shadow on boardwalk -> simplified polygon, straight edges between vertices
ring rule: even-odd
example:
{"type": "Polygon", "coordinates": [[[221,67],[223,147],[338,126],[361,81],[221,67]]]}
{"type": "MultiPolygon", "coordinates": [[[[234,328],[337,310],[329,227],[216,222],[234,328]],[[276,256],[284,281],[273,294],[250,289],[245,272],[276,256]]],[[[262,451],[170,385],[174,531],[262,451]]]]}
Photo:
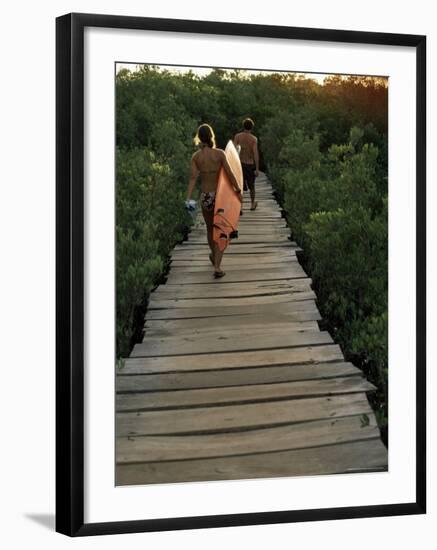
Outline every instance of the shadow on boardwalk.
{"type": "Polygon", "coordinates": [[[375,389],[351,363],[345,362],[342,352],[327,332],[319,331],[320,318],[310,280],[296,259],[297,245],[288,239],[289,232],[267,179],[262,174],[257,181],[258,208],[252,213],[246,205],[239,229],[240,236],[225,253],[223,263],[226,276],[218,281],[213,280],[203,224],[199,218],[186,242],[174,248],[168,282],[158,287],[150,297],[144,341],[135,346],[123,369],[117,372],[116,419],[116,485],[124,485],[192,481],[382,471],[387,470],[387,451],[381,440],[375,417],[365,393],[375,389]]]}

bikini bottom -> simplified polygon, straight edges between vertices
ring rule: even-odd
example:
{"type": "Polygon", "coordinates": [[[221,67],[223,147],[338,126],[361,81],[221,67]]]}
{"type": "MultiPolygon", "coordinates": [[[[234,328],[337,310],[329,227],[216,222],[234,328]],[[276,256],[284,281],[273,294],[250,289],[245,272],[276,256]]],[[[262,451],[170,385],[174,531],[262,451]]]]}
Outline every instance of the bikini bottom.
{"type": "Polygon", "coordinates": [[[214,210],[215,202],[215,192],[202,192],[200,195],[200,200],[202,207],[203,208],[208,211],[212,211],[214,210]]]}

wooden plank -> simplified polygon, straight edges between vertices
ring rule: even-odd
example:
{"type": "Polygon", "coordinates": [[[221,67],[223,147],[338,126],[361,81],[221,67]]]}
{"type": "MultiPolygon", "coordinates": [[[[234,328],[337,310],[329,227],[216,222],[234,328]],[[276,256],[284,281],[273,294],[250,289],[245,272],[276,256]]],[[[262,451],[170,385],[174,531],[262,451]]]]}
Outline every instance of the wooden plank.
{"type": "MultiPolygon", "coordinates": [[[[294,332],[301,333],[311,331],[321,332],[318,323],[314,321],[307,321],[300,319],[295,321],[287,320],[275,320],[269,324],[265,323],[246,325],[241,323],[232,325],[226,324],[226,319],[218,318],[221,322],[222,323],[209,325],[209,320],[204,321],[202,326],[196,328],[191,326],[184,326],[180,328],[170,330],[163,328],[153,326],[153,321],[149,324],[145,323],[143,342],[152,340],[169,342],[173,341],[177,342],[182,341],[191,341],[195,342],[196,339],[215,337],[225,337],[231,339],[236,339],[244,335],[251,335],[255,338],[263,338],[265,334],[278,335],[284,333],[294,332]]],[[[212,318],[212,320],[216,320],[217,318],[212,318]]]]}
{"type": "Polygon", "coordinates": [[[270,332],[266,331],[261,337],[255,339],[249,331],[242,329],[234,336],[217,334],[209,335],[155,338],[151,337],[146,337],[143,342],[135,345],[131,353],[131,357],[150,357],[167,355],[202,354],[210,355],[214,353],[247,351],[252,350],[263,350],[280,348],[297,347],[333,343],[332,339],[328,332],[310,331],[295,332],[287,330],[277,330],[270,332]]]}
{"type": "Polygon", "coordinates": [[[267,215],[272,215],[277,214],[281,215],[282,210],[276,201],[269,200],[266,196],[263,200],[263,198],[257,199],[258,205],[255,211],[250,210],[250,201],[243,201],[243,216],[252,217],[261,217],[267,215]]]}
{"type": "Polygon", "coordinates": [[[248,196],[243,199],[243,215],[249,213],[252,215],[262,215],[266,211],[270,211],[275,213],[281,211],[279,204],[272,197],[265,194],[262,196],[260,196],[256,199],[258,203],[257,207],[255,211],[250,210],[251,203],[248,196]]]}
{"type": "MultiPolygon", "coordinates": [[[[258,205],[267,204],[274,204],[278,205],[272,193],[272,189],[267,187],[256,190],[256,198],[258,205]]],[[[250,210],[251,205],[251,201],[248,195],[243,197],[243,206],[244,210],[250,210]]]]}
{"type": "MultiPolygon", "coordinates": [[[[290,230],[286,227],[278,227],[274,226],[260,227],[257,225],[253,226],[244,227],[244,231],[241,232],[241,236],[258,236],[262,237],[265,236],[274,237],[278,238],[279,237],[287,239],[290,235],[290,230]]],[[[206,227],[199,227],[191,231],[188,236],[188,243],[193,239],[206,239],[206,227]]]]}
{"type": "Polygon", "coordinates": [[[363,378],[358,376],[352,377],[294,382],[287,382],[233,386],[214,388],[201,388],[173,391],[175,390],[164,391],[166,390],[118,394],[116,400],[116,410],[120,412],[133,411],[142,411],[159,409],[163,410],[177,408],[197,407],[248,403],[269,402],[306,397],[319,397],[325,395],[333,395],[372,391],[377,388],[363,378]]]}
{"type": "Polygon", "coordinates": [[[179,409],[143,412],[120,412],[116,414],[116,436],[153,435],[161,434],[166,435],[178,434],[216,433],[286,424],[339,417],[365,414],[370,415],[372,411],[365,395],[361,393],[355,394],[350,394],[327,397],[304,398],[296,400],[222,406],[217,406],[189,409],[179,409]]]}
{"type": "Polygon", "coordinates": [[[182,287],[187,285],[208,283],[206,286],[214,285],[216,290],[219,284],[229,285],[233,283],[265,282],[270,281],[304,280],[307,281],[307,285],[311,284],[311,279],[308,278],[305,272],[297,262],[291,263],[286,268],[270,269],[261,269],[256,266],[249,268],[232,269],[228,271],[228,265],[221,264],[226,273],[226,276],[211,283],[211,272],[213,268],[210,264],[207,271],[192,273],[183,272],[179,273],[175,270],[171,271],[167,279],[167,284],[159,286],[159,290],[164,287],[168,287],[171,285],[177,285],[182,291],[182,287]]]}
{"type": "MultiPolygon", "coordinates": [[[[258,202],[257,212],[261,212],[261,207],[264,206],[270,207],[276,204],[276,211],[278,211],[278,204],[271,193],[267,189],[266,191],[258,192],[257,193],[256,201],[258,202]]],[[[246,211],[254,212],[250,210],[251,202],[249,198],[243,198],[243,216],[246,211]]]]}
{"type": "Polygon", "coordinates": [[[241,306],[258,306],[292,302],[304,300],[314,300],[316,297],[313,291],[297,290],[278,293],[277,295],[263,296],[255,296],[239,298],[217,298],[213,297],[205,299],[164,299],[154,294],[152,294],[148,304],[149,310],[156,309],[176,309],[180,308],[191,309],[198,308],[217,309],[223,307],[228,307],[233,308],[241,306]]]}
{"type": "MultiPolygon", "coordinates": [[[[170,329],[157,326],[153,326],[153,322],[145,325],[145,334],[147,338],[152,337],[167,337],[197,336],[221,333],[219,334],[233,336],[244,330],[248,331],[248,326],[241,323],[229,325],[222,320],[221,324],[213,324],[203,321],[203,325],[196,328],[188,326],[182,326],[175,329],[170,329]]],[[[262,337],[266,330],[270,331],[278,329],[287,329],[291,331],[314,330],[319,330],[318,323],[313,321],[300,319],[296,321],[276,319],[270,323],[262,322],[258,324],[251,324],[249,329],[251,334],[255,337],[262,337]]]]}
{"type": "MultiPolygon", "coordinates": [[[[290,229],[286,223],[286,220],[283,218],[269,219],[262,219],[258,220],[254,219],[246,219],[244,222],[240,217],[240,222],[238,226],[238,231],[246,234],[259,234],[265,232],[272,232],[270,231],[279,232],[286,232],[288,238],[291,234],[290,229]]],[[[202,228],[205,232],[206,232],[206,228],[202,228]]]]}
{"type": "MultiPolygon", "coordinates": [[[[264,243],[270,243],[274,245],[278,245],[288,244],[290,241],[286,235],[264,234],[253,235],[245,234],[244,231],[240,231],[238,238],[233,240],[231,246],[237,245],[248,244],[254,244],[256,245],[264,243]]],[[[193,236],[189,238],[188,242],[190,245],[197,244],[204,244],[207,242],[205,234],[201,236],[193,236]]]]}
{"type": "MultiPolygon", "coordinates": [[[[293,264],[297,264],[297,259],[292,257],[283,261],[279,261],[275,263],[263,263],[261,264],[255,261],[243,264],[238,262],[228,262],[226,259],[221,265],[227,274],[233,271],[253,272],[251,271],[256,270],[272,271],[277,272],[277,271],[289,268],[293,268],[293,264]]],[[[168,274],[168,278],[173,275],[180,275],[192,273],[210,273],[212,268],[211,264],[208,259],[198,262],[183,262],[184,265],[179,266],[179,263],[172,264],[171,270],[168,274]]]]}
{"type": "Polygon", "coordinates": [[[282,210],[271,194],[263,193],[256,198],[258,204],[255,212],[250,210],[251,206],[250,200],[243,200],[243,217],[247,213],[253,216],[262,216],[268,213],[280,213],[282,210]]]}
{"type": "MultiPolygon", "coordinates": [[[[241,247],[240,251],[244,248],[250,249],[255,251],[259,248],[269,248],[276,249],[279,253],[285,246],[291,249],[300,250],[296,243],[287,237],[284,237],[280,239],[276,239],[278,242],[265,243],[258,241],[247,243],[242,242],[239,238],[232,239],[226,250],[227,252],[238,245],[241,247]]],[[[200,250],[199,246],[201,245],[205,248],[208,248],[208,243],[206,237],[206,230],[201,239],[200,237],[196,240],[200,241],[196,243],[189,240],[184,240],[177,244],[173,250],[175,252],[185,251],[191,249],[196,250],[200,250]]],[[[247,237],[256,238],[258,235],[247,235],[247,237]]]]}
{"type": "Polygon", "coordinates": [[[312,307],[302,310],[286,312],[275,315],[270,313],[246,315],[239,315],[220,317],[199,318],[189,319],[161,320],[148,319],[145,325],[145,329],[161,331],[165,334],[171,335],[177,330],[179,334],[186,332],[203,330],[207,331],[220,329],[225,325],[229,328],[233,327],[248,326],[254,327],[261,326],[263,327],[276,324],[312,321],[316,321],[321,319],[320,314],[313,301],[306,302],[312,307]]]}
{"type": "MultiPolygon", "coordinates": [[[[256,199],[259,205],[260,204],[265,202],[269,203],[273,203],[278,204],[274,198],[273,191],[271,187],[266,186],[256,190],[256,199]]],[[[243,205],[249,209],[251,205],[251,201],[248,194],[243,195],[243,205]]]]}
{"type": "MultiPolygon", "coordinates": [[[[233,291],[239,292],[260,290],[273,291],[273,292],[292,289],[309,289],[312,280],[308,277],[290,278],[275,277],[276,272],[287,271],[285,270],[274,270],[269,272],[271,276],[264,280],[243,281],[229,282],[225,278],[213,280],[207,278],[204,283],[200,284],[196,282],[186,282],[183,284],[178,280],[172,283],[168,282],[162,284],[152,292],[156,294],[159,293],[170,294],[174,293],[175,289],[191,294],[208,290],[212,293],[228,292],[233,291]]],[[[197,279],[205,274],[190,274],[183,273],[177,278],[185,281],[190,278],[197,279]]],[[[287,273],[293,273],[289,269],[287,273]]]]}
{"type": "MultiPolygon", "coordinates": [[[[257,266],[264,269],[264,264],[269,264],[277,268],[289,266],[290,263],[297,263],[297,255],[285,252],[286,253],[272,254],[268,253],[252,254],[224,255],[222,265],[228,267],[233,265],[240,269],[252,266],[257,266]]],[[[194,256],[186,255],[187,257],[176,258],[171,261],[171,269],[182,267],[208,266],[210,269],[211,265],[207,252],[201,255],[195,254],[194,256]]]]}
{"type": "MultiPolygon", "coordinates": [[[[252,266],[265,269],[264,263],[275,268],[293,268],[297,261],[296,256],[291,254],[237,254],[232,256],[223,256],[222,265],[227,267],[227,269],[248,269],[252,266]]],[[[211,270],[211,264],[207,252],[202,255],[196,255],[182,259],[175,259],[171,261],[171,270],[185,267],[194,268],[207,266],[211,270]]]]}
{"type": "Polygon", "coordinates": [[[282,210],[279,206],[277,202],[266,197],[257,199],[258,204],[255,212],[250,209],[250,202],[243,201],[243,216],[247,215],[255,217],[261,217],[265,215],[280,214],[282,210]]]}
{"type": "MultiPolygon", "coordinates": [[[[260,211],[250,211],[249,205],[243,204],[243,216],[240,217],[239,223],[248,222],[255,222],[259,220],[262,220],[265,216],[260,213],[260,211]]],[[[282,211],[278,209],[277,212],[281,213],[281,216],[270,220],[273,224],[286,220],[282,215],[282,211]]],[[[199,219],[200,223],[204,223],[202,215],[199,219]]]]}
{"type": "Polygon", "coordinates": [[[282,219],[282,210],[275,201],[267,197],[257,199],[258,204],[257,208],[255,212],[250,210],[250,202],[243,202],[243,216],[239,218],[241,222],[243,218],[246,219],[252,219],[252,220],[260,218],[268,217],[272,219],[282,219]]]}
{"type": "Polygon", "coordinates": [[[131,357],[125,360],[123,372],[127,374],[155,374],[167,372],[207,371],[220,369],[224,370],[236,368],[255,367],[281,365],[299,365],[297,364],[337,361],[345,361],[339,345],[322,345],[312,347],[292,348],[231,353],[220,353],[204,355],[188,355],[164,357],[131,357]]]}
{"type": "MultiPolygon", "coordinates": [[[[267,190],[257,191],[257,195],[256,200],[258,204],[257,206],[256,213],[262,213],[262,207],[267,207],[271,208],[276,205],[276,212],[280,210],[278,204],[271,193],[267,190]]],[[[251,206],[251,202],[249,197],[243,197],[243,217],[246,212],[255,213],[250,210],[251,206]]]]}
{"type": "Polygon", "coordinates": [[[212,387],[221,387],[267,383],[296,382],[320,380],[352,376],[362,376],[362,371],[357,368],[350,363],[340,362],[338,363],[327,363],[247,368],[229,369],[225,373],[221,370],[149,374],[125,374],[123,369],[119,369],[116,380],[117,392],[131,392],[176,390],[212,387]]]}
{"type": "MultiPolygon", "coordinates": [[[[238,236],[235,240],[235,242],[241,242],[242,239],[249,238],[255,242],[262,242],[263,238],[268,238],[270,240],[279,240],[290,241],[290,231],[287,227],[277,228],[270,225],[259,227],[258,228],[255,233],[254,230],[249,232],[249,228],[245,229],[241,226],[238,227],[239,232],[238,236]]],[[[196,228],[188,234],[188,239],[187,244],[197,240],[203,243],[206,239],[206,228],[196,228]]]]}
{"type": "MultiPolygon", "coordinates": [[[[255,211],[251,211],[250,208],[251,205],[250,200],[243,200],[243,216],[239,218],[241,222],[241,220],[248,217],[247,214],[254,218],[262,216],[261,206],[271,207],[276,205],[276,212],[281,213],[283,209],[280,209],[279,205],[272,194],[268,190],[259,195],[256,199],[258,203],[258,207],[255,211]]],[[[203,222],[203,217],[200,212],[201,218],[203,222]]]]}
{"type": "Polygon", "coordinates": [[[387,450],[379,439],[368,440],[344,443],[307,449],[247,455],[246,456],[162,462],[117,465],[116,472],[116,485],[127,485],[161,483],[242,479],[285,477],[305,475],[321,475],[371,471],[387,471],[387,450]]]}
{"type": "MultiPolygon", "coordinates": [[[[272,188],[267,186],[265,188],[264,186],[256,190],[256,199],[259,205],[265,203],[269,204],[271,203],[278,204],[275,199],[272,188]]],[[[244,210],[250,210],[251,205],[251,201],[249,193],[244,193],[243,198],[243,206],[244,210]]]]}
{"type": "MultiPolygon", "coordinates": [[[[274,197],[272,188],[267,186],[256,189],[256,199],[259,205],[264,202],[270,203],[272,202],[276,204],[277,203],[274,197]]],[[[243,194],[243,205],[248,207],[248,210],[251,205],[251,201],[248,193],[243,194]]]]}
{"type": "Polygon", "coordinates": [[[283,220],[282,211],[274,211],[270,212],[268,211],[255,213],[248,210],[244,211],[243,218],[240,218],[239,226],[245,222],[257,222],[269,224],[279,221],[283,220]]]}
{"type": "MultiPolygon", "coordinates": [[[[258,263],[257,260],[266,257],[266,263],[275,263],[279,261],[295,261],[297,258],[295,248],[285,246],[281,247],[267,249],[257,248],[251,248],[250,245],[242,245],[235,247],[231,245],[225,251],[222,261],[230,260],[230,263],[240,263],[244,261],[251,264],[258,263]]],[[[170,260],[172,266],[179,262],[184,262],[191,261],[196,263],[209,261],[209,256],[210,250],[207,246],[200,245],[194,245],[183,250],[178,250],[172,253],[170,260]]]]}
{"type": "Polygon", "coordinates": [[[250,211],[249,209],[245,210],[243,216],[247,219],[260,219],[273,220],[282,218],[282,212],[278,210],[270,209],[262,209],[261,207],[255,211],[250,211]]]}
{"type": "MultiPolygon", "coordinates": [[[[268,250],[272,252],[279,252],[284,251],[284,248],[289,249],[300,250],[296,243],[287,239],[284,239],[280,241],[270,243],[256,242],[246,243],[242,242],[238,239],[233,239],[227,248],[225,253],[230,253],[230,251],[234,249],[234,253],[257,253],[264,252],[268,250]]],[[[189,250],[193,251],[210,250],[206,240],[198,243],[194,243],[189,240],[175,246],[173,253],[181,253],[189,250]]]]}
{"type": "Polygon", "coordinates": [[[243,201],[243,214],[242,218],[251,217],[255,218],[264,216],[269,215],[281,214],[282,210],[278,204],[273,198],[272,196],[264,195],[256,199],[258,203],[256,211],[249,210],[251,205],[250,201],[243,201]]]}
{"type": "Polygon", "coordinates": [[[256,281],[234,281],[214,280],[210,277],[205,276],[201,277],[197,275],[194,280],[185,278],[185,284],[180,284],[178,281],[183,279],[183,277],[177,278],[175,282],[159,286],[153,293],[153,297],[161,297],[164,299],[197,299],[214,297],[215,298],[236,298],[260,296],[272,296],[283,293],[286,291],[294,292],[311,291],[311,280],[307,278],[271,279],[256,281]]]}
{"type": "Polygon", "coordinates": [[[243,215],[240,220],[244,218],[247,213],[254,217],[262,215],[261,210],[261,206],[265,206],[269,207],[276,206],[276,212],[280,212],[282,211],[279,206],[273,195],[267,192],[256,198],[258,205],[257,209],[255,211],[251,211],[250,208],[251,205],[250,200],[243,200],[243,215]],[[258,207],[260,208],[258,211],[258,207]]]}
{"type": "Polygon", "coordinates": [[[146,319],[168,319],[199,318],[207,318],[237,315],[266,314],[278,312],[278,314],[287,313],[313,308],[315,303],[314,300],[315,296],[302,296],[309,299],[296,300],[292,295],[288,300],[286,296],[282,302],[272,300],[273,303],[260,303],[259,299],[256,303],[241,305],[233,305],[215,306],[214,308],[196,307],[184,307],[169,309],[154,309],[150,307],[146,313],[146,319]]]}
{"type": "Polygon", "coordinates": [[[261,206],[266,206],[271,207],[272,205],[276,205],[276,211],[280,211],[279,206],[273,194],[271,189],[266,188],[261,190],[257,190],[256,197],[256,201],[259,203],[255,212],[250,210],[251,206],[251,201],[249,196],[243,196],[243,216],[246,212],[250,212],[252,214],[261,214],[261,206]]]}
{"type": "MultiPolygon", "coordinates": [[[[238,237],[234,239],[230,246],[237,243],[252,244],[263,243],[290,242],[290,235],[289,231],[283,230],[272,230],[271,228],[267,228],[263,231],[259,231],[256,233],[250,233],[240,228],[238,237]]],[[[207,239],[206,230],[203,229],[190,234],[187,243],[191,245],[195,243],[207,244],[207,239]]]]}
{"type": "MultiPolygon", "coordinates": [[[[285,242],[283,243],[259,243],[247,244],[243,243],[237,244],[233,243],[226,249],[223,257],[239,255],[251,255],[253,260],[257,256],[265,255],[266,254],[280,256],[295,256],[301,249],[285,242]]],[[[171,252],[170,257],[171,261],[176,260],[182,261],[192,258],[198,260],[208,258],[210,249],[206,243],[197,243],[192,244],[188,242],[181,248],[176,248],[171,252]]]]}
{"type": "MultiPolygon", "coordinates": [[[[273,192],[272,188],[267,185],[256,189],[256,199],[258,203],[263,202],[273,202],[274,204],[278,204],[273,196],[273,192]]],[[[246,204],[250,206],[251,202],[248,192],[243,195],[243,204],[246,204]]]]}
{"type": "MultiPolygon", "coordinates": [[[[241,237],[255,239],[260,238],[260,240],[254,242],[262,242],[262,237],[267,237],[278,240],[290,240],[290,230],[286,227],[282,228],[282,227],[261,226],[257,223],[256,226],[248,225],[239,228],[239,236],[237,240],[241,243],[241,237]]],[[[206,241],[206,229],[202,228],[193,233],[190,234],[187,243],[191,243],[192,238],[197,240],[206,241]]]]}
{"type": "Polygon", "coordinates": [[[118,438],[116,442],[116,464],[126,464],[138,462],[150,462],[235,456],[297,449],[372,439],[379,437],[379,430],[374,415],[370,414],[368,425],[362,427],[362,420],[360,416],[355,416],[297,424],[259,430],[252,430],[244,432],[196,436],[150,436],[118,438]]]}
{"type": "Polygon", "coordinates": [[[265,219],[260,219],[248,218],[243,216],[243,218],[240,218],[239,227],[255,226],[260,227],[287,227],[285,218],[265,219]]]}
{"type": "MultiPolygon", "coordinates": [[[[223,257],[239,255],[251,255],[253,260],[258,256],[266,255],[287,256],[295,255],[300,249],[285,243],[281,244],[265,243],[257,244],[242,244],[236,245],[232,244],[226,249],[223,257]]],[[[186,244],[183,249],[174,249],[170,255],[171,261],[177,260],[182,261],[192,258],[194,260],[207,259],[210,250],[207,244],[198,243],[198,244],[186,244]]]]}

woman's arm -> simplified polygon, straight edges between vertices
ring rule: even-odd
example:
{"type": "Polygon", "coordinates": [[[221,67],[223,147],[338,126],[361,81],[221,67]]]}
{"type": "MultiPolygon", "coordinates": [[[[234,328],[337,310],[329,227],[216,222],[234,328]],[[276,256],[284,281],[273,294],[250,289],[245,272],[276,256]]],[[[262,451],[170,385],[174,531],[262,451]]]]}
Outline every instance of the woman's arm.
{"type": "Polygon", "coordinates": [[[192,157],[191,164],[191,172],[187,191],[187,195],[186,200],[190,200],[195,186],[197,177],[199,173],[199,171],[195,162],[194,157],[192,157]]]}

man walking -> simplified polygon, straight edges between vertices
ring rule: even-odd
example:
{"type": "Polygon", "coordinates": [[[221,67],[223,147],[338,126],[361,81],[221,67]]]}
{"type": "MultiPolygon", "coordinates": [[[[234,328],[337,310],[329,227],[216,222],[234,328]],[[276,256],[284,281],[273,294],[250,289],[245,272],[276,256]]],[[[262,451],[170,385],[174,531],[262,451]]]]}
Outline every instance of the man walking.
{"type": "Polygon", "coordinates": [[[245,190],[250,189],[251,206],[250,210],[255,210],[257,206],[257,202],[255,200],[255,179],[259,174],[259,161],[258,140],[252,133],[254,123],[252,119],[246,118],[243,122],[243,131],[236,134],[234,138],[234,144],[239,151],[240,159],[242,165],[244,185],[245,190]]]}

